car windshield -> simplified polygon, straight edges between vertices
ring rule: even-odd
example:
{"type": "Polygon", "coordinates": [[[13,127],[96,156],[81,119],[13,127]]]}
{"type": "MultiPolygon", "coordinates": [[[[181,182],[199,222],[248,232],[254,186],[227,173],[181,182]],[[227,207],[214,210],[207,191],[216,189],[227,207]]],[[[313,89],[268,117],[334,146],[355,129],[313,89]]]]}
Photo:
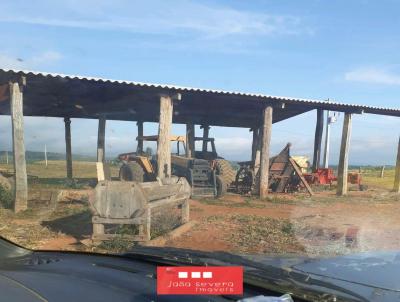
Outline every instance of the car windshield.
{"type": "Polygon", "coordinates": [[[396,39],[399,29],[395,3],[386,6],[358,1],[351,3],[330,3],[328,11],[322,3],[310,2],[308,8],[296,3],[191,1],[109,2],[85,1],[78,6],[69,1],[19,4],[8,0],[0,19],[4,32],[0,58],[0,236],[24,247],[36,250],[68,250],[115,254],[132,251],[140,245],[257,256],[303,256],[321,258],[368,253],[400,251],[400,155],[399,132],[400,127],[398,49],[396,39]],[[375,20],[369,16],[376,13],[383,19],[375,20]]]}

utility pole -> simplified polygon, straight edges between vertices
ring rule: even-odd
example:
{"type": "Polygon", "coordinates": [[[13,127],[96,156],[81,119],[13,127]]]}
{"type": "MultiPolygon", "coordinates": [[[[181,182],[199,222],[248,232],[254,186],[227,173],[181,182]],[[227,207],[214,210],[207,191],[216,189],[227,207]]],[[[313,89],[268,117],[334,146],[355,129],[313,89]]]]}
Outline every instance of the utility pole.
{"type": "Polygon", "coordinates": [[[328,168],[329,166],[329,161],[330,141],[330,124],[332,124],[336,122],[337,120],[337,116],[335,111],[332,116],[331,114],[330,116],[330,111],[327,111],[326,128],[325,144],[324,157],[324,168],[328,168]]]}

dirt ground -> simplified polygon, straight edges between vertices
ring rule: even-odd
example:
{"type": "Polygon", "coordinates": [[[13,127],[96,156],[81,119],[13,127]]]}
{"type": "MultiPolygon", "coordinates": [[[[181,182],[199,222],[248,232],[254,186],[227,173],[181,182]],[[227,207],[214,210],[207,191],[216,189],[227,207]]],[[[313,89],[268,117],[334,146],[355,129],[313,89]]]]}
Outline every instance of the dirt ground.
{"type": "MultiPolygon", "coordinates": [[[[254,198],[230,194],[219,200],[213,199],[191,200],[190,218],[196,222],[189,231],[176,238],[167,241],[164,246],[169,246],[208,251],[224,251],[233,253],[270,254],[306,254],[312,256],[325,256],[352,253],[362,251],[400,249],[400,206],[400,196],[380,188],[371,188],[364,192],[351,191],[348,197],[336,197],[334,191],[319,191],[312,197],[300,194],[288,195],[272,195],[267,200],[263,201],[254,198]]],[[[59,250],[75,250],[109,252],[122,251],[131,247],[131,243],[116,240],[97,246],[86,244],[91,234],[91,215],[88,205],[89,190],[67,190],[57,191],[36,189],[30,193],[29,210],[17,214],[5,209],[0,209],[0,235],[29,248],[59,250]],[[58,194],[56,202],[51,198],[51,194],[58,194]]],[[[157,215],[152,231],[155,237],[177,226],[177,219],[171,212],[165,211],[157,215]]]]}

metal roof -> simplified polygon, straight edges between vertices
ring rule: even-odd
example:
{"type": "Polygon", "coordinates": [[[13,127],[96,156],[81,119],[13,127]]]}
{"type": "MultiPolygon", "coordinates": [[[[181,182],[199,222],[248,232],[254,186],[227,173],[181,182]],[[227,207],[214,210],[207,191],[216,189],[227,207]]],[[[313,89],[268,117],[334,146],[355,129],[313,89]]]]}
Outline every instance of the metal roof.
{"type": "MultiPolygon", "coordinates": [[[[140,99],[149,101],[146,106],[150,108],[152,101],[158,101],[157,96],[161,93],[173,93],[180,92],[183,96],[183,104],[187,99],[187,107],[183,106],[187,114],[181,114],[184,118],[176,117],[178,123],[196,117],[196,108],[206,115],[213,114],[217,110],[221,111],[230,107],[229,112],[235,117],[224,122],[220,121],[220,125],[235,126],[235,119],[247,116],[247,121],[242,123],[238,121],[236,126],[244,126],[250,123],[253,115],[260,109],[259,104],[267,103],[272,104],[285,103],[286,109],[278,110],[278,117],[273,121],[276,122],[317,108],[335,111],[378,114],[396,116],[400,116],[400,108],[389,108],[310,99],[277,96],[254,93],[197,88],[162,84],[146,83],[122,80],[116,80],[82,76],[20,70],[12,70],[0,69],[0,84],[4,84],[20,76],[25,76],[27,80],[28,105],[37,106],[37,108],[24,108],[24,113],[28,115],[61,116],[95,118],[102,114],[106,114],[110,119],[133,120],[141,119],[137,113],[129,116],[129,111],[134,112],[135,102],[139,105],[140,99]],[[96,110],[92,105],[90,110],[85,112],[66,110],[71,104],[72,99],[67,98],[86,100],[86,104],[99,105],[96,110]],[[113,104],[118,104],[118,108],[125,112],[118,113],[113,104]],[[112,99],[114,103],[107,103],[107,98],[112,99]],[[49,106],[49,102],[53,102],[55,106],[49,106]],[[203,106],[208,106],[208,111],[204,110],[203,106]]],[[[157,117],[151,117],[150,111],[142,108],[144,120],[156,121],[157,117]]],[[[218,124],[217,118],[224,120],[223,114],[215,114],[214,120],[210,115],[210,123],[218,124]]],[[[0,107],[0,114],[7,114],[7,110],[0,107]]],[[[199,122],[207,117],[203,116],[194,121],[199,122]]],[[[179,116],[179,111],[173,117],[179,116]]]]}

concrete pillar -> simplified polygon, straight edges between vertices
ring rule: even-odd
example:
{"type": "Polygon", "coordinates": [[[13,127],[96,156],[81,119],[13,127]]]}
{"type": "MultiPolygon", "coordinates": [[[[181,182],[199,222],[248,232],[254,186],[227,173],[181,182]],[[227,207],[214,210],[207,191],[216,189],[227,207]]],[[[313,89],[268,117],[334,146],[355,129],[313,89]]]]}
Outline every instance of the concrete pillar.
{"type": "Polygon", "coordinates": [[[195,147],[195,127],[193,123],[187,123],[186,126],[186,156],[190,158],[194,157],[195,147]]]}
{"type": "Polygon", "coordinates": [[[261,130],[261,136],[262,134],[261,143],[261,150],[260,173],[260,187],[259,185],[260,193],[260,198],[262,199],[268,196],[269,182],[269,166],[270,148],[270,144],[272,132],[273,111],[273,107],[269,106],[264,109],[263,114],[263,124],[261,130]]]}
{"type": "Polygon", "coordinates": [[[9,84],[12,130],[13,148],[14,166],[15,174],[14,178],[15,182],[14,201],[14,212],[22,211],[27,209],[28,191],[26,164],[25,154],[24,135],[23,110],[23,95],[22,88],[19,83],[11,83],[9,84]]]}
{"type": "Polygon", "coordinates": [[[171,97],[167,96],[160,96],[160,110],[159,127],[158,134],[157,157],[157,164],[158,168],[157,171],[157,175],[160,179],[167,178],[171,176],[171,145],[170,140],[172,124],[173,106],[173,102],[171,97]]]}
{"type": "Polygon", "coordinates": [[[143,153],[143,140],[141,139],[143,136],[143,123],[142,121],[138,121],[137,124],[138,133],[137,138],[137,154],[140,155],[143,153]]]}
{"type": "Polygon", "coordinates": [[[314,171],[320,167],[321,152],[322,144],[323,129],[324,121],[324,111],[321,109],[317,109],[317,118],[315,134],[314,147],[314,153],[313,158],[312,171],[314,171]]]}
{"type": "Polygon", "coordinates": [[[397,155],[396,165],[395,172],[395,177],[393,191],[397,193],[400,193],[400,136],[399,138],[398,148],[397,155]]]}
{"type": "Polygon", "coordinates": [[[72,179],[73,177],[72,158],[71,143],[71,122],[70,118],[64,118],[65,128],[65,135],[66,155],[66,161],[67,177],[68,179],[72,179]]]}
{"type": "Polygon", "coordinates": [[[349,152],[351,132],[352,116],[350,113],[346,113],[344,119],[342,134],[339,163],[338,168],[337,193],[338,196],[342,196],[348,194],[348,166],[349,152]]]}

